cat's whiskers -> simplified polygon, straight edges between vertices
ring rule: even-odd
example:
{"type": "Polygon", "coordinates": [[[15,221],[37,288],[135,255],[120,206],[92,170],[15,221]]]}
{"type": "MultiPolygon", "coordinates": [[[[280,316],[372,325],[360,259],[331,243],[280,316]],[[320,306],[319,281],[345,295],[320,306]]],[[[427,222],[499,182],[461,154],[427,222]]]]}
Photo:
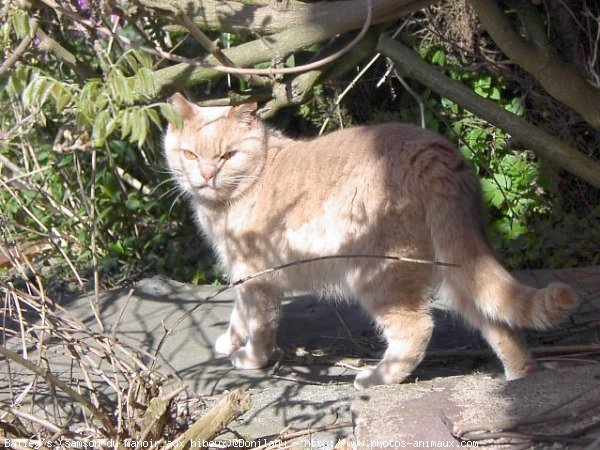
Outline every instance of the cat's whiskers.
{"type": "MultiPolygon", "coordinates": [[[[176,182],[173,178],[169,178],[169,179],[164,180],[152,189],[151,193],[152,195],[156,193],[158,190],[160,188],[166,184],[171,183],[176,183],[176,182]]],[[[173,190],[173,187],[172,187],[167,190],[167,193],[173,190]]],[[[162,194],[160,198],[161,198],[167,194],[165,193],[166,194],[162,194]]]]}
{"type": "Polygon", "coordinates": [[[173,192],[178,192],[178,196],[179,195],[183,192],[183,190],[180,185],[176,185],[174,186],[173,186],[169,189],[160,195],[159,199],[161,200],[166,197],[170,196],[173,192]]]}
{"type": "Polygon", "coordinates": [[[174,173],[172,172],[176,172],[179,170],[166,167],[156,166],[152,166],[151,169],[154,173],[157,173],[171,175],[174,173]]]}
{"type": "Polygon", "coordinates": [[[224,187],[236,186],[240,185],[243,181],[257,181],[261,176],[244,174],[240,174],[238,175],[230,175],[225,178],[219,180],[217,185],[224,187]]]}
{"type": "Polygon", "coordinates": [[[177,195],[175,197],[170,207],[168,212],[168,216],[170,216],[175,205],[182,197],[188,194],[185,190],[181,189],[177,195]]]}

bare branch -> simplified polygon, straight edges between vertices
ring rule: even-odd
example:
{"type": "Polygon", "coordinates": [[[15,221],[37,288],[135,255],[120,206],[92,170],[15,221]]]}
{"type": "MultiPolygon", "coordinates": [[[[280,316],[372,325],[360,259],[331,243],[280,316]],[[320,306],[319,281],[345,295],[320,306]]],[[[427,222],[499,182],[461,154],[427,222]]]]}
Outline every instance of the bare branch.
{"type": "MultiPolygon", "coordinates": [[[[327,5],[328,14],[316,13],[310,21],[293,26],[270,36],[268,46],[260,39],[222,51],[237,67],[248,67],[266,61],[281,59],[286,55],[315,43],[324,41],[337,35],[360,27],[364,25],[364,0],[358,2],[351,1],[335,2],[323,2],[327,5]],[[335,10],[330,9],[335,5],[335,10]]],[[[194,67],[189,64],[178,64],[155,72],[155,80],[158,91],[165,89],[178,90],[198,84],[215,80],[224,74],[214,67],[218,66],[218,62],[212,55],[199,62],[205,67],[194,67]]],[[[372,24],[389,21],[434,3],[437,0],[402,0],[388,1],[380,0],[373,3],[374,7],[372,24]]]]}
{"type": "Polygon", "coordinates": [[[249,409],[251,405],[250,393],[238,390],[234,390],[213,407],[193,424],[179,437],[166,446],[165,450],[174,448],[181,449],[189,448],[192,442],[200,443],[211,440],[216,436],[231,422],[249,409]]]}
{"type": "Polygon", "coordinates": [[[516,63],[532,75],[544,88],[552,96],[580,114],[584,119],[596,129],[600,129],[600,89],[588,83],[575,67],[562,61],[549,44],[539,47],[540,40],[535,38],[530,42],[523,39],[513,28],[502,10],[494,0],[471,0],[471,4],[484,27],[501,50],[516,63]]]}
{"type": "Polygon", "coordinates": [[[65,383],[56,377],[47,370],[45,370],[2,346],[0,346],[0,354],[26,368],[41,377],[47,382],[64,392],[70,397],[84,407],[97,419],[98,419],[108,434],[108,437],[117,437],[116,431],[109,419],[101,410],[91,403],[91,401],[73,389],[65,383]]]}
{"type": "Polygon", "coordinates": [[[519,142],[529,147],[538,154],[596,187],[600,187],[600,163],[586,156],[565,142],[505,110],[492,101],[479,96],[464,85],[447,77],[421,59],[417,53],[399,42],[391,39],[386,36],[382,36],[377,49],[400,65],[409,76],[414,78],[431,89],[459,104],[475,114],[509,133],[519,142]]]}

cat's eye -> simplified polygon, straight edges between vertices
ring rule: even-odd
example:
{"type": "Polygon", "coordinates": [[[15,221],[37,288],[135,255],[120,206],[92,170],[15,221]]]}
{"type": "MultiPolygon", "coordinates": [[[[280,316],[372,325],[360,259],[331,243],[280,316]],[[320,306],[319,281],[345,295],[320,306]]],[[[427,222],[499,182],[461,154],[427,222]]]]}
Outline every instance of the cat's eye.
{"type": "Polygon", "coordinates": [[[197,155],[195,153],[188,150],[183,150],[183,154],[186,159],[191,160],[195,160],[197,159],[197,155]]]}
{"type": "Polygon", "coordinates": [[[229,151],[221,155],[220,159],[224,161],[231,159],[237,152],[238,151],[233,150],[231,151],[229,151]]]}

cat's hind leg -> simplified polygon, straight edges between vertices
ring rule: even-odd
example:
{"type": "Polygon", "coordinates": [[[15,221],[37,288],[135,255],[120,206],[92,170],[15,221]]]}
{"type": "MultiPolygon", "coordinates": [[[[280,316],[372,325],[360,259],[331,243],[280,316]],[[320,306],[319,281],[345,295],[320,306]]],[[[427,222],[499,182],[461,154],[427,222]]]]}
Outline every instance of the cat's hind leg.
{"type": "Polygon", "coordinates": [[[488,317],[477,308],[474,301],[466,299],[459,291],[445,284],[441,290],[449,305],[458,311],[469,324],[478,329],[483,337],[493,350],[503,365],[506,379],[511,380],[522,378],[534,372],[536,368],[536,363],[524,343],[520,331],[502,322],[493,320],[488,317]]]}
{"type": "Polygon", "coordinates": [[[278,289],[266,282],[252,280],[242,285],[237,288],[237,296],[240,308],[244,318],[247,332],[247,338],[245,345],[232,352],[230,358],[233,365],[240,369],[258,369],[266,366],[273,351],[274,346],[282,296],[278,289]]]}
{"type": "Polygon", "coordinates": [[[401,304],[386,304],[367,308],[383,331],[384,336],[388,344],[387,349],[381,362],[373,369],[365,369],[356,376],[354,383],[355,388],[362,389],[377,385],[401,383],[404,379],[410,375],[423,358],[433,330],[433,323],[429,310],[425,305],[405,305],[401,304]]]}
{"type": "Polygon", "coordinates": [[[534,372],[536,368],[536,364],[523,342],[520,331],[512,328],[505,324],[493,321],[482,315],[475,308],[467,314],[463,310],[463,314],[469,322],[480,330],[482,335],[494,351],[503,364],[505,376],[507,380],[513,380],[525,377],[534,372]]]}

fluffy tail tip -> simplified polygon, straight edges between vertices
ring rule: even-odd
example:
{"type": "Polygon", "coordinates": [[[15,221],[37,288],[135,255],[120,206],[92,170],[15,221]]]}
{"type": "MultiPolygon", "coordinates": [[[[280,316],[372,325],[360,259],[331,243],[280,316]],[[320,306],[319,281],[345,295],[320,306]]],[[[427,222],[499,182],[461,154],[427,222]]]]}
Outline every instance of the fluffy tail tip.
{"type": "Polygon", "coordinates": [[[539,328],[546,328],[550,326],[557,325],[565,319],[568,315],[580,302],[579,296],[565,283],[555,282],[550,284],[541,291],[545,293],[544,298],[545,320],[541,321],[539,328]]]}

